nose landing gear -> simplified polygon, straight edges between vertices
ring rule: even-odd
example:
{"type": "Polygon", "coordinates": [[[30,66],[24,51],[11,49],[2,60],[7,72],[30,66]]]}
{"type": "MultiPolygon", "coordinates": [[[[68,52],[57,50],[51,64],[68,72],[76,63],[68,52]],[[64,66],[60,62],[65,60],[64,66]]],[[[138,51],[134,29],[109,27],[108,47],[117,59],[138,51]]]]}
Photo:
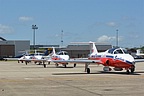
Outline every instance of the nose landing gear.
{"type": "Polygon", "coordinates": [[[135,69],[135,68],[134,64],[131,68],[127,69],[126,73],[127,71],[127,74],[134,73],[135,69]]]}

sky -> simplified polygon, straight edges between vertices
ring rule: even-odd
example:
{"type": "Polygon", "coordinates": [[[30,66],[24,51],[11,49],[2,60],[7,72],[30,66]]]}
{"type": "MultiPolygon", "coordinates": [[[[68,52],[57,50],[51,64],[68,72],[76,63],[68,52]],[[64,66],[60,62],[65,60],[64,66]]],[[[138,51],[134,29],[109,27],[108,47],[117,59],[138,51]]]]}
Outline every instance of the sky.
{"type": "Polygon", "coordinates": [[[118,45],[122,47],[137,47],[144,46],[144,0],[0,0],[0,36],[8,40],[30,40],[30,43],[33,44],[33,39],[34,33],[31,25],[35,25],[39,28],[35,30],[35,43],[41,45],[47,45],[56,44],[64,46],[68,45],[71,42],[87,42],[91,41],[98,42],[107,42],[115,46],[116,44],[116,35],[118,32],[118,45]],[[62,45],[61,40],[64,40],[62,45]]]}

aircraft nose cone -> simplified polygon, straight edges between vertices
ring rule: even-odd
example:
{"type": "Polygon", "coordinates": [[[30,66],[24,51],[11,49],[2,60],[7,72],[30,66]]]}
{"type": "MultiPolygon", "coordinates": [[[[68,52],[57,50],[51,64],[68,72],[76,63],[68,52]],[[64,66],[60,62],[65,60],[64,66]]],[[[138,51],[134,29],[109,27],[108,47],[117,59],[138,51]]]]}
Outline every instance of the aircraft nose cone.
{"type": "Polygon", "coordinates": [[[135,62],[134,58],[130,55],[129,56],[130,63],[131,61],[134,66],[135,62]]]}
{"type": "Polygon", "coordinates": [[[129,63],[134,65],[135,63],[134,59],[131,55],[127,54],[124,56],[126,61],[129,63]]]}
{"type": "Polygon", "coordinates": [[[66,59],[69,60],[69,56],[68,55],[66,59]]]}

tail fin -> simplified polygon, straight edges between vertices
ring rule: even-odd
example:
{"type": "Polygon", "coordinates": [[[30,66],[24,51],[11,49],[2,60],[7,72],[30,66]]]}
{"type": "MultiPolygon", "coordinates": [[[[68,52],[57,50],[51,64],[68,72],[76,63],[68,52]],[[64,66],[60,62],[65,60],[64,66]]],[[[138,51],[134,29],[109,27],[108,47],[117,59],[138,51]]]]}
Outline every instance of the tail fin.
{"type": "Polygon", "coordinates": [[[98,53],[97,49],[95,45],[95,42],[89,42],[91,47],[90,49],[92,50],[90,50],[91,52],[89,53],[93,54],[97,54],[98,53]]]}
{"type": "Polygon", "coordinates": [[[136,49],[137,53],[135,54],[139,55],[140,53],[140,49],[138,49],[137,51],[136,49]]]}
{"type": "Polygon", "coordinates": [[[52,55],[56,55],[55,48],[53,47],[52,55]]]}
{"type": "Polygon", "coordinates": [[[47,56],[49,53],[47,48],[44,54],[44,56],[47,56]]]}
{"type": "Polygon", "coordinates": [[[29,53],[26,49],[25,54],[27,57],[29,54],[29,53]]]}
{"type": "Polygon", "coordinates": [[[37,50],[34,50],[34,54],[37,54],[37,50]]]}
{"type": "Polygon", "coordinates": [[[90,54],[97,54],[98,53],[97,49],[95,45],[95,42],[89,41],[91,42],[72,42],[70,43],[79,44],[90,44],[90,54]]]}

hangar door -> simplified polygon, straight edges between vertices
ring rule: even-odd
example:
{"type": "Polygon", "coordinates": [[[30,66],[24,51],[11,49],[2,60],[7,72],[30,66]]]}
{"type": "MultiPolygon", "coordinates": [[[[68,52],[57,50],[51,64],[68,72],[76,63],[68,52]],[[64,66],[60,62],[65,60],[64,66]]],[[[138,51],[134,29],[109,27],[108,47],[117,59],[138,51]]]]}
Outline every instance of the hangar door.
{"type": "Polygon", "coordinates": [[[14,55],[15,51],[15,46],[13,45],[0,45],[0,57],[13,57],[15,54],[14,55]]]}

